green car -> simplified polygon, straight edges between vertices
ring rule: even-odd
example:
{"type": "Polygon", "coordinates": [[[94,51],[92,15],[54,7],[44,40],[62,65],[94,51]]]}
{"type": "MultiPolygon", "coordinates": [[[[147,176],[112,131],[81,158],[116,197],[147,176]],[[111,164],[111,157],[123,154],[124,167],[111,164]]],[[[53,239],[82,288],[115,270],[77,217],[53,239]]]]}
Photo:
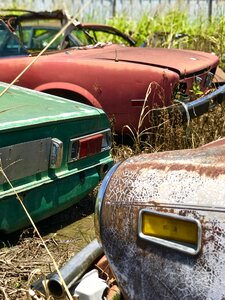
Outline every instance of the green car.
{"type": "MultiPolygon", "coordinates": [[[[83,198],[99,183],[113,163],[110,153],[111,141],[111,133],[110,126],[107,116],[102,110],[73,101],[19,87],[12,87],[0,97],[0,233],[9,233],[28,226],[30,222],[16,196],[17,193],[35,222],[36,222],[63,210],[69,207],[83,198]]],[[[8,86],[4,83],[0,83],[0,94],[8,86]]]]}

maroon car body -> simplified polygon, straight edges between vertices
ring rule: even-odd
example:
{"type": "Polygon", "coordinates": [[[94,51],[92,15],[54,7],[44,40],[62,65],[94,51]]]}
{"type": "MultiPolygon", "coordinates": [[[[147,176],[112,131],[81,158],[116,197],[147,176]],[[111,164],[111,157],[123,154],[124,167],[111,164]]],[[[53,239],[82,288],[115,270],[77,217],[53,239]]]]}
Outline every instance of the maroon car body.
{"type": "MultiPolygon", "coordinates": [[[[196,82],[203,93],[211,88],[212,79],[218,64],[218,57],[212,54],[201,52],[170,49],[136,48],[112,44],[88,45],[70,48],[60,51],[49,52],[41,56],[19,79],[16,84],[36,90],[61,96],[104,109],[108,116],[115,120],[115,130],[120,133],[125,125],[137,128],[142,108],[145,103],[149,110],[153,108],[158,109],[176,105],[191,117],[202,114],[219,102],[224,101],[224,86],[206,96],[192,101],[190,95],[196,82]],[[146,93],[149,88],[149,95],[146,99],[146,93]]],[[[9,83],[34,59],[27,53],[17,54],[13,52],[16,45],[13,41],[17,37],[11,32],[10,42],[0,45],[0,76],[0,80],[9,83]],[[7,49],[13,49],[12,53],[7,53],[7,49]],[[1,54],[4,49],[4,55],[1,54]]],[[[0,22],[0,33],[7,30],[4,22],[0,22]]],[[[144,125],[146,127],[150,126],[147,116],[144,125]]],[[[22,47],[19,43],[16,47],[22,47]]]]}

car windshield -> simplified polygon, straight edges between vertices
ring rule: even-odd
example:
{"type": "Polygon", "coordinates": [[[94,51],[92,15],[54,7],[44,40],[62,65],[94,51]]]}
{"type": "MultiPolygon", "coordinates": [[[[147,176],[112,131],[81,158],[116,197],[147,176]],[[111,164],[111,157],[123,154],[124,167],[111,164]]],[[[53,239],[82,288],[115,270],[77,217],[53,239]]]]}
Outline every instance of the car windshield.
{"type": "Polygon", "coordinates": [[[29,55],[29,53],[27,51],[19,41],[17,37],[12,33],[1,19],[0,22],[0,57],[13,56],[20,56],[29,55]]]}
{"type": "MultiPolygon", "coordinates": [[[[11,31],[3,20],[0,20],[0,57],[13,56],[19,56],[30,55],[29,51],[33,52],[40,51],[45,48],[54,37],[60,31],[61,27],[56,25],[56,26],[29,24],[22,22],[14,30],[14,32],[11,31]]],[[[66,32],[60,35],[48,48],[48,50],[59,50],[68,48],[73,47],[84,47],[97,44],[96,42],[80,25],[76,26],[72,24],[67,28],[66,32]]]]}
{"type": "MultiPolygon", "coordinates": [[[[15,31],[25,47],[30,50],[41,50],[46,47],[56,34],[60,31],[61,27],[57,26],[41,25],[33,25],[35,24],[24,25],[24,21],[20,27],[15,31]]],[[[82,28],[71,25],[67,31],[59,36],[48,48],[50,50],[57,50],[64,49],[70,47],[81,47],[95,44],[95,42],[82,28]]]]}

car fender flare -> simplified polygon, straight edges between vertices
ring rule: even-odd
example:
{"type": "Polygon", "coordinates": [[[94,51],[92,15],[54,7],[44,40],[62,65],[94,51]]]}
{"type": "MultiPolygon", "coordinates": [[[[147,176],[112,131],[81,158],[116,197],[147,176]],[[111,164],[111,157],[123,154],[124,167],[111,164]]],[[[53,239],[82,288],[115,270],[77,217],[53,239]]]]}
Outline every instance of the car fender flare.
{"type": "Polygon", "coordinates": [[[61,89],[73,92],[77,94],[79,94],[85,98],[90,102],[90,104],[97,108],[101,108],[102,110],[102,107],[98,100],[88,91],[85,89],[77,85],[69,83],[61,82],[51,82],[49,83],[43,84],[36,87],[35,90],[42,92],[45,92],[46,90],[55,89],[61,89]]]}

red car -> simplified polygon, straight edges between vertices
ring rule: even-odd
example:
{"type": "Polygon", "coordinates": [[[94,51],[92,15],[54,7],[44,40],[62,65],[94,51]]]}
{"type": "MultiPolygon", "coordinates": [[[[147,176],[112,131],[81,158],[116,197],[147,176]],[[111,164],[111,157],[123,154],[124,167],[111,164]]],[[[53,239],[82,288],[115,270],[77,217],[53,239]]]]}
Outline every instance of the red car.
{"type": "MultiPolygon", "coordinates": [[[[41,56],[19,79],[16,84],[40,91],[61,96],[88,104],[96,107],[103,108],[107,115],[115,121],[115,130],[120,133],[126,124],[136,129],[144,103],[149,111],[153,108],[157,110],[167,107],[176,106],[190,118],[204,113],[225,99],[225,86],[216,88],[211,84],[218,65],[218,57],[212,54],[201,52],[170,49],[159,49],[126,47],[122,45],[108,44],[95,44],[94,42],[82,27],[78,25],[70,28],[63,40],[71,48],[49,52],[41,56]],[[192,97],[193,92],[197,88],[198,92],[207,94],[197,99],[192,97]],[[149,96],[145,97],[148,90],[149,96]],[[73,45],[76,40],[76,46],[73,45]]],[[[19,42],[15,35],[2,20],[0,26],[0,80],[9,83],[33,60],[32,56],[19,42]]],[[[149,127],[148,114],[143,126],[149,127]]],[[[58,43],[62,42],[62,38],[58,43]]]]}

